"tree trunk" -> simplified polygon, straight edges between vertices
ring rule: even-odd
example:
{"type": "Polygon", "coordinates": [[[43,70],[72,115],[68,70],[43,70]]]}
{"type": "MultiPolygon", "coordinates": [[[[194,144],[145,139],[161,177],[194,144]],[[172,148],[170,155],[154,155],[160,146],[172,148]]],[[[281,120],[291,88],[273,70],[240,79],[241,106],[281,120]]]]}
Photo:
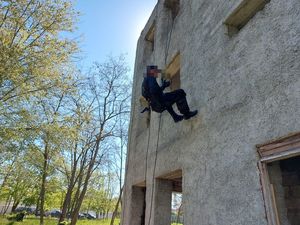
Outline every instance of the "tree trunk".
{"type": "Polygon", "coordinates": [[[16,209],[18,206],[20,202],[21,201],[14,201],[13,204],[11,212],[12,210],[13,214],[16,210],[16,209]]]}
{"type": "Polygon", "coordinates": [[[4,214],[6,214],[9,208],[12,201],[12,197],[10,196],[8,203],[4,211],[4,214]]]}
{"type": "Polygon", "coordinates": [[[92,174],[94,165],[95,164],[95,160],[98,152],[99,147],[99,143],[97,143],[97,149],[94,153],[93,157],[89,165],[86,176],[84,180],[84,182],[82,190],[77,201],[76,202],[74,210],[73,209],[71,224],[69,225],[75,225],[78,219],[79,210],[80,210],[82,203],[86,193],[89,182],[89,180],[92,174]]]}
{"type": "Polygon", "coordinates": [[[112,216],[111,220],[110,225],[114,225],[114,221],[117,215],[118,208],[120,203],[123,189],[123,187],[122,187],[120,192],[119,197],[117,202],[113,213],[112,216]]]}
{"type": "Polygon", "coordinates": [[[109,217],[109,209],[107,209],[106,214],[106,219],[110,218],[109,217]]]}
{"type": "Polygon", "coordinates": [[[86,178],[85,181],[83,188],[81,192],[78,200],[75,205],[72,215],[72,216],[71,224],[69,225],[76,225],[78,219],[79,211],[81,207],[83,200],[87,190],[89,178],[90,176],[91,170],[89,170],[86,178]]]}
{"type": "Polygon", "coordinates": [[[176,223],[179,223],[179,218],[181,213],[182,203],[181,203],[177,213],[177,216],[176,223]]]}
{"type": "Polygon", "coordinates": [[[73,212],[80,195],[80,187],[81,187],[84,174],[83,173],[84,164],[82,165],[81,166],[80,171],[78,176],[77,189],[73,200],[72,205],[70,204],[71,207],[70,207],[69,211],[72,212],[72,218],[73,216],[73,212]]]}
{"type": "Polygon", "coordinates": [[[71,212],[71,216],[73,219],[73,216],[74,210],[79,199],[80,193],[81,179],[80,177],[77,189],[74,197],[73,200],[72,204],[69,211],[71,212]]]}
{"type": "Polygon", "coordinates": [[[77,143],[75,143],[74,151],[72,154],[73,161],[73,165],[71,169],[71,174],[70,181],[68,187],[67,192],[65,196],[61,211],[62,211],[62,213],[59,219],[59,220],[58,224],[63,221],[64,221],[67,215],[67,213],[70,213],[70,209],[72,197],[73,190],[75,186],[76,181],[75,180],[76,173],[77,169],[77,164],[78,160],[76,156],[77,147],[78,147],[77,143]]]}
{"type": "MultiPolygon", "coordinates": [[[[76,223],[78,219],[79,209],[80,211],[81,206],[87,190],[90,178],[93,172],[94,165],[99,151],[101,138],[96,141],[96,145],[95,150],[92,155],[92,157],[87,170],[86,176],[84,180],[83,187],[79,197],[78,201],[76,201],[75,207],[72,214],[72,218],[71,223],[70,225],[76,225],[76,223]]],[[[103,129],[103,127],[101,127],[99,135],[99,137],[101,137],[103,129]]]]}
{"type": "Polygon", "coordinates": [[[59,219],[58,224],[63,221],[64,221],[67,215],[67,213],[69,206],[71,202],[72,189],[69,186],[65,197],[64,200],[62,208],[62,212],[59,219]]]}
{"type": "Polygon", "coordinates": [[[66,195],[64,199],[62,210],[62,213],[59,219],[59,220],[58,224],[63,221],[64,221],[70,208],[72,196],[73,189],[74,187],[75,171],[76,170],[72,171],[72,173],[69,186],[68,187],[66,195]]]}
{"type": "Polygon", "coordinates": [[[36,204],[35,214],[37,217],[40,209],[40,197],[38,197],[36,204]]]}
{"type": "Polygon", "coordinates": [[[45,146],[44,159],[43,168],[42,181],[40,195],[40,225],[43,225],[44,223],[44,208],[45,198],[46,186],[46,182],[48,166],[48,145],[46,142],[45,146]]]}
{"type": "Polygon", "coordinates": [[[5,204],[1,211],[1,215],[2,213],[4,215],[7,211],[10,205],[12,197],[10,196],[12,195],[9,195],[6,200],[5,204]]]}
{"type": "Polygon", "coordinates": [[[87,209],[87,213],[89,213],[90,209],[90,207],[91,203],[89,201],[87,209]]]}

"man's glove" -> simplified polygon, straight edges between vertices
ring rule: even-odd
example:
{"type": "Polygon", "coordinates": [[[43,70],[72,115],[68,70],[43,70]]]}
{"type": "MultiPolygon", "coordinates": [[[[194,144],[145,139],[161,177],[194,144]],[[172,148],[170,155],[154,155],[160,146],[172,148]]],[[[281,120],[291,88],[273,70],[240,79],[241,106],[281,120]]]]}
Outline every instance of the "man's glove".
{"type": "Polygon", "coordinates": [[[162,86],[162,90],[163,89],[170,86],[171,82],[169,81],[163,80],[162,86]]]}

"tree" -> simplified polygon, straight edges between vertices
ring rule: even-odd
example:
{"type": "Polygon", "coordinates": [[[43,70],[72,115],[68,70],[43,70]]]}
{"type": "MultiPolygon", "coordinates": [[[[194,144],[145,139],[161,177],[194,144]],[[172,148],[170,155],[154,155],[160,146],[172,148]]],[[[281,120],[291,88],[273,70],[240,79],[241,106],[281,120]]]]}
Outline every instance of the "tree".
{"type": "Polygon", "coordinates": [[[46,192],[47,178],[49,174],[51,163],[55,162],[58,155],[62,148],[64,148],[65,143],[68,136],[69,138],[73,128],[68,125],[69,115],[68,104],[69,98],[73,92],[73,88],[77,89],[76,88],[76,81],[64,79],[65,81],[64,86],[56,87],[49,91],[46,96],[36,96],[36,102],[35,107],[32,108],[39,114],[39,119],[36,120],[36,126],[38,127],[39,135],[37,138],[37,141],[43,161],[42,171],[42,175],[40,193],[40,205],[39,203],[40,211],[40,224],[43,224],[44,207],[46,196],[46,192]]]}
{"type": "Polygon", "coordinates": [[[101,214],[103,218],[104,217],[108,215],[106,214],[111,211],[114,203],[115,203],[115,199],[113,198],[114,194],[115,182],[116,178],[115,174],[107,173],[104,174],[97,172],[102,169],[99,168],[93,175],[90,181],[88,190],[85,197],[82,205],[81,210],[88,211],[92,210],[96,212],[97,219],[98,217],[99,219],[101,214]]]}
{"type": "MultiPolygon", "coordinates": [[[[29,146],[21,145],[22,148],[24,148],[23,151],[16,155],[14,159],[14,163],[10,171],[6,176],[5,184],[3,182],[3,188],[2,197],[5,197],[7,200],[7,202],[12,202],[12,211],[14,212],[20,203],[24,202],[26,198],[30,198],[32,195],[32,193],[35,193],[37,189],[37,185],[39,178],[38,173],[33,165],[29,163],[29,159],[31,156],[30,151],[28,151],[29,146]]],[[[4,209],[3,213],[6,211],[4,209]]]]}
{"type": "Polygon", "coordinates": [[[71,210],[72,218],[71,225],[76,224],[78,215],[83,201],[88,188],[89,182],[95,170],[101,165],[105,164],[111,156],[110,140],[116,135],[116,129],[118,122],[118,117],[123,114],[129,113],[129,86],[128,69],[123,57],[116,58],[110,57],[107,61],[101,64],[95,63],[91,69],[86,82],[83,91],[75,101],[77,107],[76,112],[73,117],[75,122],[79,124],[76,137],[71,149],[72,160],[68,162],[67,170],[65,174],[68,175],[69,184],[62,211],[63,212],[60,221],[64,220],[64,214],[66,214],[68,206],[71,210]],[[73,196],[72,205],[70,208],[71,200],[70,196],[73,196]],[[89,119],[85,122],[83,114],[89,119]]]}
{"type": "Polygon", "coordinates": [[[121,115],[119,119],[118,136],[117,147],[115,148],[120,150],[115,154],[116,158],[115,160],[116,164],[117,172],[119,180],[119,196],[116,202],[112,216],[111,220],[110,225],[113,225],[119,209],[119,204],[122,208],[121,196],[122,198],[123,188],[123,179],[122,179],[124,175],[124,165],[125,165],[124,161],[126,157],[126,152],[123,150],[126,148],[128,139],[128,133],[129,115],[124,114],[126,115],[121,115]]]}

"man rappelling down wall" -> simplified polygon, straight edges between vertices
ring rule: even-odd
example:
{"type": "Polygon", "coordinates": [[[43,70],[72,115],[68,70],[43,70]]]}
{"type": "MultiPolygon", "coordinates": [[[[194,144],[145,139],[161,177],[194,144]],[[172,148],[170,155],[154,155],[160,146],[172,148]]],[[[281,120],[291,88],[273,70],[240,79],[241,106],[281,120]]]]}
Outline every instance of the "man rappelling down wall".
{"type": "MultiPolygon", "coordinates": [[[[143,97],[147,100],[152,110],[156,112],[161,113],[165,110],[169,112],[173,119],[175,123],[176,123],[184,119],[186,120],[196,115],[199,112],[196,110],[190,111],[186,98],[186,94],[183,89],[179,89],[168,93],[164,93],[163,90],[170,85],[170,81],[163,80],[162,85],[163,86],[159,86],[156,79],[161,71],[157,66],[153,65],[147,67],[147,74],[143,81],[142,86],[142,93],[143,97]],[[178,109],[182,115],[179,115],[174,111],[172,106],[175,102],[178,109]]],[[[145,110],[141,111],[144,112],[145,110]]]]}

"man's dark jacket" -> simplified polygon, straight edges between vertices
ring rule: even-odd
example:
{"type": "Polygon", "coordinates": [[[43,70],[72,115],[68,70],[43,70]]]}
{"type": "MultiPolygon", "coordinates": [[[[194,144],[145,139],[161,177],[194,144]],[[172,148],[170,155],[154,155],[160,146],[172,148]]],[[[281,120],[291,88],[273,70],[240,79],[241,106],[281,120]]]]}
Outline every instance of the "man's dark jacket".
{"type": "Polygon", "coordinates": [[[155,77],[149,76],[148,76],[144,78],[142,85],[142,94],[150,104],[152,109],[153,110],[157,112],[161,112],[165,110],[166,108],[163,97],[163,91],[167,85],[166,83],[163,83],[162,87],[159,86],[157,82],[155,77]]]}

